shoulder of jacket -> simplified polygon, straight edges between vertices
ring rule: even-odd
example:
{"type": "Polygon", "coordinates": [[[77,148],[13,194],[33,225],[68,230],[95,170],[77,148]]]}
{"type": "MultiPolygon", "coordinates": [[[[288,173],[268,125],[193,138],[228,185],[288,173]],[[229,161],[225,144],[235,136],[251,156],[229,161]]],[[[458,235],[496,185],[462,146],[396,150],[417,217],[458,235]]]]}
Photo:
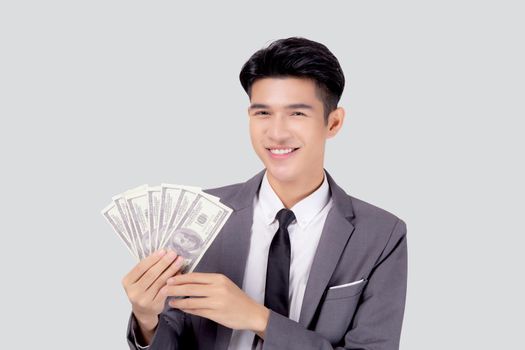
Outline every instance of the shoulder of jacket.
{"type": "Polygon", "coordinates": [[[354,225],[359,226],[365,226],[368,228],[374,228],[379,232],[387,232],[389,233],[398,225],[406,226],[405,222],[397,215],[385,209],[353,196],[349,195],[351,200],[354,212],[354,225]]]}
{"type": "Polygon", "coordinates": [[[241,188],[244,183],[243,182],[239,182],[239,183],[232,184],[218,187],[203,189],[203,191],[214,196],[221,198],[221,200],[226,200],[226,201],[232,196],[236,194],[241,188]]]}

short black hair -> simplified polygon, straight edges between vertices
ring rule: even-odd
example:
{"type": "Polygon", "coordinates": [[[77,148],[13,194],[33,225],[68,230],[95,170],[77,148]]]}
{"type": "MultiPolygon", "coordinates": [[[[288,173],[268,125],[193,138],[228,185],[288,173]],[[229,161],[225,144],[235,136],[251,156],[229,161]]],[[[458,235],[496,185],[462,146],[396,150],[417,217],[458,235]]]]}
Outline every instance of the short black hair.
{"type": "Polygon", "coordinates": [[[242,86],[251,99],[251,86],[258,79],[268,77],[295,77],[312,79],[316,84],[318,96],[323,103],[325,124],[328,124],[328,115],[336,108],[344,89],[345,81],[344,75],[338,60],[326,46],[318,42],[301,37],[290,37],[273,41],[268,47],[256,51],[243,66],[240,72],[239,77],[242,86]]]}

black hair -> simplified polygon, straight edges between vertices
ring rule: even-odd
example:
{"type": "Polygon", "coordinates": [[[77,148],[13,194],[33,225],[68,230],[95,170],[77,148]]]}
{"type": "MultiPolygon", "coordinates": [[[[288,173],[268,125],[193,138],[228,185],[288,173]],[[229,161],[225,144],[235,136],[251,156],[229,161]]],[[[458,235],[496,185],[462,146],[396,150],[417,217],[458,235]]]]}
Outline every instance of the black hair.
{"type": "Polygon", "coordinates": [[[336,109],[344,88],[345,80],[343,72],[337,59],[324,44],[301,37],[290,37],[272,42],[268,47],[256,51],[243,66],[240,72],[239,77],[242,86],[251,99],[251,86],[258,79],[268,77],[295,77],[312,79],[316,84],[316,91],[319,98],[323,103],[325,124],[328,124],[328,114],[336,109]]]}

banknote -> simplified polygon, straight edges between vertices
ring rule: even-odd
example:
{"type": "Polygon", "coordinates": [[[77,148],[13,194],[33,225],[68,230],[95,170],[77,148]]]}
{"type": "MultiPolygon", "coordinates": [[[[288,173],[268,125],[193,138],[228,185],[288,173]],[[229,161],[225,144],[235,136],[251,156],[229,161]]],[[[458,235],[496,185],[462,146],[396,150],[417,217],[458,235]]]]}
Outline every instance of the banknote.
{"type": "Polygon", "coordinates": [[[165,184],[161,184],[161,201],[159,211],[159,227],[157,235],[159,242],[158,248],[165,246],[167,233],[175,228],[186,211],[197,196],[199,194],[208,198],[213,201],[217,202],[221,201],[218,197],[202,192],[201,188],[192,186],[165,184]]]}
{"type": "Polygon", "coordinates": [[[198,194],[189,190],[181,188],[181,192],[176,205],[172,213],[169,221],[165,227],[161,241],[161,245],[165,246],[168,236],[176,227],[180,221],[180,220],[189,208],[191,204],[196,198],[198,194]]]}
{"type": "Polygon", "coordinates": [[[139,245],[143,254],[142,258],[151,254],[152,250],[151,239],[151,233],[149,229],[149,202],[147,189],[142,191],[134,192],[130,194],[124,195],[131,215],[131,221],[134,228],[135,236],[138,240],[139,245]]]}
{"type": "Polygon", "coordinates": [[[188,272],[192,272],[229,217],[232,211],[229,207],[202,194],[197,194],[197,196],[192,202],[190,206],[172,230],[168,231],[164,243],[167,248],[175,251],[184,258],[183,273],[188,272]]]}
{"type": "Polygon", "coordinates": [[[151,235],[151,248],[153,252],[159,249],[158,232],[159,210],[160,206],[161,194],[161,186],[155,186],[151,187],[147,190],[148,198],[148,204],[149,208],[148,212],[149,220],[149,231],[151,235]]]}
{"type": "Polygon", "coordinates": [[[115,203],[111,203],[101,211],[102,213],[117,234],[130,252],[133,256],[137,257],[137,253],[134,245],[126,229],[122,218],[115,203]]]}
{"type": "Polygon", "coordinates": [[[138,260],[142,260],[156,250],[163,248],[174,250],[178,254],[184,257],[183,273],[192,272],[231,214],[232,209],[220,202],[220,198],[203,192],[200,187],[163,183],[158,186],[142,185],[112,197],[112,202],[103,209],[101,213],[130,252],[138,260]]]}
{"type": "Polygon", "coordinates": [[[161,200],[159,210],[158,222],[157,239],[159,249],[162,245],[162,238],[163,238],[168,225],[171,220],[171,218],[175,213],[176,207],[182,192],[182,187],[176,185],[166,184],[161,184],[161,200]]]}
{"type": "Polygon", "coordinates": [[[125,229],[133,244],[136,252],[136,256],[138,259],[142,259],[146,256],[142,247],[140,243],[140,238],[133,223],[129,206],[127,205],[126,196],[131,196],[136,193],[144,192],[149,186],[145,184],[124,192],[124,193],[113,196],[112,199],[116,206],[122,219],[125,229]]]}

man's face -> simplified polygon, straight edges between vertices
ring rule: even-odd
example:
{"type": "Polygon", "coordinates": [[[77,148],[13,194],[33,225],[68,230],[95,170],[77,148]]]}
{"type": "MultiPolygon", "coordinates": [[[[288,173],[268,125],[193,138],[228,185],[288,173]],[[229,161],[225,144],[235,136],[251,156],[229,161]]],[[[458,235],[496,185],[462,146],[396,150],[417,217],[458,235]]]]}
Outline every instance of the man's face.
{"type": "Polygon", "coordinates": [[[314,176],[323,170],[325,142],[327,138],[333,136],[340,127],[344,116],[342,109],[338,107],[337,118],[331,118],[329,123],[325,126],[323,114],[323,103],[316,94],[315,84],[312,80],[292,77],[284,78],[264,78],[256,80],[252,86],[250,105],[248,109],[251,141],[255,151],[266,167],[269,176],[280,182],[295,182],[307,177],[314,176]],[[289,149],[294,150],[287,154],[289,149]]]}

